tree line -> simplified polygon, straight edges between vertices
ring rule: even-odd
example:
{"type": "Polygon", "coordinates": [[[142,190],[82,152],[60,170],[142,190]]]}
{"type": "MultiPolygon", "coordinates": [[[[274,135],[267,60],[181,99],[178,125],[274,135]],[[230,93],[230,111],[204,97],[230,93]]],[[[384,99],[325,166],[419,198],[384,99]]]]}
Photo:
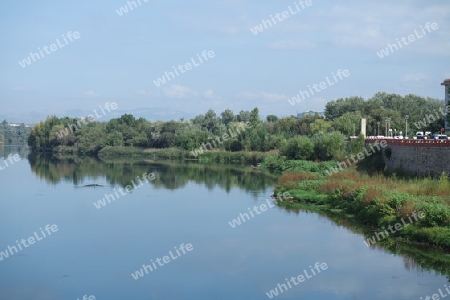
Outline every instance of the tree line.
{"type": "Polygon", "coordinates": [[[22,123],[17,126],[15,125],[13,126],[10,124],[5,120],[0,124],[0,144],[22,144],[26,143],[29,135],[31,131],[31,128],[22,123]]]}
{"type": "MultiPolygon", "coordinates": [[[[414,95],[403,96],[379,92],[367,101],[361,97],[343,98],[328,102],[325,108],[324,117],[317,115],[309,115],[299,118],[292,116],[280,118],[274,115],[268,115],[264,120],[260,118],[258,107],[250,111],[241,110],[238,114],[228,109],[218,114],[212,109],[189,120],[185,119],[166,121],[150,121],[127,114],[106,122],[94,122],[66,117],[62,118],[52,116],[34,126],[27,141],[33,151],[51,151],[70,152],[85,155],[96,155],[103,147],[129,147],[162,149],[174,147],[190,151],[228,132],[230,128],[242,127],[243,124],[250,124],[249,128],[241,132],[235,137],[217,145],[218,149],[229,151],[258,151],[265,152],[276,149],[289,158],[318,160],[341,159],[346,149],[345,138],[360,133],[360,121],[362,117],[367,119],[367,135],[384,134],[387,124],[386,119],[390,117],[390,128],[406,128],[404,115],[408,115],[410,124],[423,119],[426,114],[444,107],[443,101],[414,95]]],[[[443,118],[419,129],[435,132],[439,130],[443,122],[443,118]]]]}

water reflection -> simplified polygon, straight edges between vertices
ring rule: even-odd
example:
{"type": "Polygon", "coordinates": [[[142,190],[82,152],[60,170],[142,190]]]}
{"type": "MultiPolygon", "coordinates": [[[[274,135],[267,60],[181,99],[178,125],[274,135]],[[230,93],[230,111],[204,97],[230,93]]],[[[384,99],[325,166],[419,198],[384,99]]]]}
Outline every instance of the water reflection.
{"type": "Polygon", "coordinates": [[[208,165],[193,163],[186,163],[160,162],[128,159],[104,162],[98,159],[89,157],[79,158],[80,157],[60,158],[44,156],[30,155],[29,160],[32,172],[38,177],[44,179],[49,183],[54,185],[63,181],[72,183],[76,186],[104,179],[108,185],[117,185],[123,187],[130,185],[131,180],[145,173],[155,173],[156,179],[149,182],[155,189],[166,189],[173,190],[182,188],[190,182],[204,185],[210,190],[216,187],[229,191],[234,187],[245,190],[256,197],[261,193],[275,184],[276,178],[244,166],[214,165],[208,165]]]}
{"type": "MultiPolygon", "coordinates": [[[[414,245],[389,238],[380,241],[375,244],[370,244],[370,248],[380,250],[384,252],[400,256],[402,256],[404,267],[407,270],[414,270],[420,273],[435,272],[437,274],[446,276],[450,283],[450,254],[447,254],[443,251],[420,245],[414,245]]],[[[302,208],[282,207],[288,213],[292,213],[297,215],[301,213],[317,213],[324,219],[338,226],[344,227],[352,232],[364,235],[367,238],[373,236],[372,228],[364,227],[348,219],[345,219],[335,214],[323,212],[306,208],[302,208]]],[[[363,243],[363,239],[361,236],[361,243],[363,243]]]]}
{"type": "MultiPolygon", "coordinates": [[[[138,175],[154,172],[157,178],[149,183],[154,187],[152,188],[173,190],[182,188],[191,183],[201,184],[210,189],[219,188],[228,192],[233,188],[238,188],[244,190],[253,197],[257,198],[262,195],[275,184],[276,178],[244,166],[214,165],[207,165],[194,163],[158,162],[139,159],[113,160],[105,162],[94,158],[61,158],[30,155],[29,160],[32,172],[49,183],[55,185],[63,181],[72,183],[76,186],[94,182],[108,185],[126,187],[138,175]]],[[[370,246],[375,250],[379,250],[403,257],[404,269],[420,272],[434,272],[446,276],[450,282],[450,255],[443,252],[418,245],[413,245],[402,242],[387,239],[370,246]]],[[[280,207],[279,209],[289,214],[312,213],[318,213],[324,220],[340,227],[344,227],[350,231],[361,235],[361,243],[363,243],[363,236],[369,237],[373,235],[372,229],[363,227],[349,220],[334,214],[307,209],[280,207]]]]}
{"type": "Polygon", "coordinates": [[[22,159],[27,157],[26,156],[28,155],[29,151],[29,147],[23,144],[11,145],[6,145],[0,144],[0,158],[6,159],[9,155],[13,155],[18,154],[22,159]]]}

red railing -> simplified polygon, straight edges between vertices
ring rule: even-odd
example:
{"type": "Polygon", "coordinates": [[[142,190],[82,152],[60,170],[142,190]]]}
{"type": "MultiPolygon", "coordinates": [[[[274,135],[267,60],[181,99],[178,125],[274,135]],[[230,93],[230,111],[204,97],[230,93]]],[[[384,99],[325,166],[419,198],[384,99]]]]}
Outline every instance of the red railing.
{"type": "Polygon", "coordinates": [[[404,146],[412,146],[433,147],[450,147],[450,140],[424,140],[404,139],[382,138],[369,138],[364,140],[367,143],[372,143],[376,141],[380,142],[384,140],[385,141],[389,144],[404,146]]]}

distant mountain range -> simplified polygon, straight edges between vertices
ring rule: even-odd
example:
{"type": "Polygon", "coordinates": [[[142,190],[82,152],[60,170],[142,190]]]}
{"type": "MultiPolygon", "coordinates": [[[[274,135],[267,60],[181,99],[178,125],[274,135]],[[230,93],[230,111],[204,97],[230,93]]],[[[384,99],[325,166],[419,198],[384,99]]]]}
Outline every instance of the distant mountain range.
{"type": "MultiPolygon", "coordinates": [[[[63,117],[67,116],[72,117],[86,117],[91,114],[95,116],[95,112],[81,109],[73,109],[71,110],[43,110],[20,113],[0,113],[0,122],[5,120],[9,123],[16,123],[35,124],[46,119],[48,116],[55,115],[58,117],[63,117]]],[[[117,118],[126,113],[131,114],[137,118],[141,117],[151,121],[162,120],[160,121],[178,120],[181,118],[189,119],[195,116],[175,109],[159,108],[136,108],[138,109],[126,110],[114,110],[109,113],[105,111],[107,113],[96,121],[107,121],[113,118],[117,118]]],[[[99,115],[102,115],[99,108],[97,111],[99,115]]]]}

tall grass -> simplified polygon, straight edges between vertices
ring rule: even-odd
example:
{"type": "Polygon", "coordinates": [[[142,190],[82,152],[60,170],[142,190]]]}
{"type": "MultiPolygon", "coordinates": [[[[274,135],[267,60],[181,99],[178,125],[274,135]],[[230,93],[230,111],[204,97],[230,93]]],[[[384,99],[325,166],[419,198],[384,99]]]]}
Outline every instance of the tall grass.
{"type": "MultiPolygon", "coordinates": [[[[450,231],[450,183],[448,175],[443,173],[437,180],[430,177],[423,178],[401,179],[395,176],[386,177],[385,175],[377,173],[372,175],[358,172],[355,168],[349,168],[337,173],[328,176],[321,172],[321,163],[297,161],[293,162],[281,161],[281,169],[289,169],[279,178],[276,190],[288,191],[299,203],[305,203],[328,206],[329,210],[338,209],[345,215],[349,214],[358,221],[364,224],[377,227],[386,226],[393,223],[398,222],[402,219],[407,220],[415,212],[423,212],[425,217],[417,221],[406,230],[396,233],[401,237],[450,249],[450,237],[446,236],[450,231]]],[[[296,207],[291,202],[290,207],[296,207]]]]}

